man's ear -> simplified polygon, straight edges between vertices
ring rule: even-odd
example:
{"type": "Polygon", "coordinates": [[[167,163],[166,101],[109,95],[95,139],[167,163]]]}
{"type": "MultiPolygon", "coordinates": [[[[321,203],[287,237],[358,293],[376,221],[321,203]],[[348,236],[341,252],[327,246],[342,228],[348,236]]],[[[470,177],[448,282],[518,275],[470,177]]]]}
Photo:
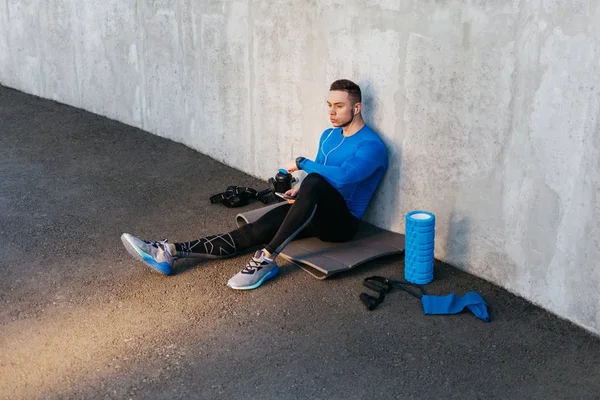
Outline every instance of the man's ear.
{"type": "Polygon", "coordinates": [[[354,115],[356,115],[361,111],[362,105],[361,103],[357,103],[356,105],[355,103],[354,110],[354,115]]]}

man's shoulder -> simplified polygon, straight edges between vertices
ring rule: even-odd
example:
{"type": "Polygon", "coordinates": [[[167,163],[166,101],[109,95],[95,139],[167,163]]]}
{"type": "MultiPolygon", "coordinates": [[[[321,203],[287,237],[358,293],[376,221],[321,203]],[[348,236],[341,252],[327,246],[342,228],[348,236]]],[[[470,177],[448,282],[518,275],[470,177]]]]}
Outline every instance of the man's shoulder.
{"type": "Polygon", "coordinates": [[[385,147],[385,144],[380,135],[369,126],[365,124],[361,131],[363,132],[362,136],[361,134],[362,140],[370,142],[375,142],[385,147]]]}
{"type": "Polygon", "coordinates": [[[368,152],[370,156],[381,161],[387,167],[388,159],[388,151],[387,147],[385,143],[377,133],[372,129],[366,125],[363,127],[362,138],[357,145],[357,149],[360,148],[364,151],[368,152]]]}

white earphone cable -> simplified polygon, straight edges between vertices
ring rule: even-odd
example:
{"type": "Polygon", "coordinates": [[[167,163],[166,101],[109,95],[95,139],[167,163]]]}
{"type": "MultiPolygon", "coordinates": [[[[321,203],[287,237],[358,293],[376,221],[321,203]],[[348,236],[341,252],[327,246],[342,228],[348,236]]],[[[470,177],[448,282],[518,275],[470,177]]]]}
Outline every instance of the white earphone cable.
{"type": "Polygon", "coordinates": [[[346,137],[344,135],[342,141],[335,147],[327,153],[324,152],[324,145],[325,143],[329,138],[335,129],[336,128],[331,128],[331,129],[327,137],[323,142],[322,146],[321,147],[321,151],[322,153],[325,157],[324,161],[324,165],[326,165],[327,159],[329,154],[331,154],[331,153],[342,145],[346,137]]]}

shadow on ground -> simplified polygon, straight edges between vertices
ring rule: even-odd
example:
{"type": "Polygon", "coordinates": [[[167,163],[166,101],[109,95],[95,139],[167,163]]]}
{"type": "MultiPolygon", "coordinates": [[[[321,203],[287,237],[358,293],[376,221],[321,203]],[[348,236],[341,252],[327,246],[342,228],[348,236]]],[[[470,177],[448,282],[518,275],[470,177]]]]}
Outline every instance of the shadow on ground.
{"type": "Polygon", "coordinates": [[[232,229],[238,210],[209,204],[208,196],[232,184],[262,187],[264,183],[180,145],[90,113],[0,87],[0,211],[1,256],[0,261],[0,398],[15,399],[89,398],[176,399],[239,399],[488,398],[596,398],[600,392],[600,340],[493,285],[438,262],[435,281],[428,288],[430,294],[480,292],[493,307],[494,322],[485,323],[468,314],[425,317],[417,299],[394,291],[376,311],[368,312],[359,300],[363,278],[373,275],[402,278],[403,257],[388,257],[321,282],[291,265],[284,266],[280,277],[251,292],[235,292],[224,285],[246,262],[247,254],[217,262],[182,261],[173,277],[160,276],[129,257],[118,239],[122,231],[153,239],[183,240],[232,229]]]}

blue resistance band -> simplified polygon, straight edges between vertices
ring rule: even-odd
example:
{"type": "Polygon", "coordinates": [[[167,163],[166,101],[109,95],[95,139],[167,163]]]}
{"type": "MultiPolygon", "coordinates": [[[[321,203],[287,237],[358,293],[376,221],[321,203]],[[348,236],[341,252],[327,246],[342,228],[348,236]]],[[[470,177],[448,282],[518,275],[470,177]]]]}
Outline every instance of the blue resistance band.
{"type": "Polygon", "coordinates": [[[430,295],[423,295],[421,299],[423,306],[424,314],[428,315],[443,314],[456,314],[462,312],[465,308],[472,312],[476,317],[484,321],[489,322],[490,320],[487,307],[487,304],[480,294],[473,292],[468,292],[462,297],[454,294],[444,295],[446,296],[430,295]]]}
{"type": "Polygon", "coordinates": [[[481,295],[475,292],[468,292],[463,296],[459,296],[454,294],[444,295],[427,295],[422,287],[418,285],[403,281],[392,280],[378,276],[374,276],[365,279],[363,282],[364,286],[379,293],[378,297],[371,296],[366,293],[361,293],[360,298],[361,300],[369,310],[373,310],[385,299],[385,295],[391,291],[393,287],[404,291],[421,300],[423,306],[424,314],[429,315],[444,315],[460,313],[466,309],[478,318],[486,322],[490,322],[487,304],[481,295]],[[416,288],[420,293],[416,292],[411,288],[416,288]]]}

